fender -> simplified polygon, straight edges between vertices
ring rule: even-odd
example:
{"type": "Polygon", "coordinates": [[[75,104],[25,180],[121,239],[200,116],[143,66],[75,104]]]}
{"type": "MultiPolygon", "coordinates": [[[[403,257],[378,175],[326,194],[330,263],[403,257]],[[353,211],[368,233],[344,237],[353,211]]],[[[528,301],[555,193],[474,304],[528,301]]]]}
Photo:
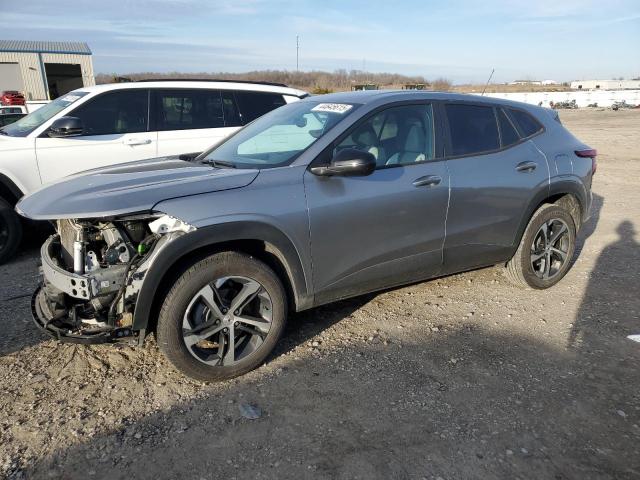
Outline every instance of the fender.
{"type": "Polygon", "coordinates": [[[535,210],[548,198],[562,194],[572,194],[576,197],[581,209],[583,223],[588,217],[588,206],[589,208],[588,193],[578,177],[570,176],[566,176],[558,179],[553,180],[548,189],[538,192],[531,200],[521,220],[518,230],[515,243],[512,247],[512,255],[517,250],[525,230],[535,210]]]}
{"type": "Polygon", "coordinates": [[[212,246],[219,243],[237,240],[257,240],[266,242],[276,249],[274,253],[284,265],[293,291],[296,310],[302,310],[313,306],[313,296],[308,288],[304,270],[298,253],[293,243],[283,232],[268,224],[257,222],[234,222],[204,227],[180,237],[168,244],[158,255],[151,265],[145,276],[136,303],[132,328],[136,330],[146,330],[152,310],[156,294],[165,275],[180,261],[196,250],[212,246]]]}

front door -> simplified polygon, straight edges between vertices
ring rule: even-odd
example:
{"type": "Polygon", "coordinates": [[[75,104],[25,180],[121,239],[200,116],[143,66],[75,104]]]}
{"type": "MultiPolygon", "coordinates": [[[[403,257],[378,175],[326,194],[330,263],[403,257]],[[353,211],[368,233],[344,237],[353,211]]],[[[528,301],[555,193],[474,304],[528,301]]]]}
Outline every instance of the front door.
{"type": "Polygon", "coordinates": [[[84,132],[81,136],[65,138],[49,138],[46,134],[36,139],[36,154],[42,182],[47,183],[68,175],[103,166],[156,157],[157,133],[149,131],[149,92],[145,89],[129,89],[112,91],[95,97],[71,112],[69,116],[78,117],[83,122],[84,132]]]}
{"type": "Polygon", "coordinates": [[[307,171],[304,178],[309,213],[314,287],[317,303],[325,302],[436,275],[441,267],[446,215],[449,190],[449,177],[445,163],[436,153],[434,137],[434,119],[432,105],[425,104],[392,107],[369,117],[336,142],[333,153],[345,148],[356,148],[370,152],[375,156],[378,167],[371,175],[363,177],[319,177],[307,171]]]}

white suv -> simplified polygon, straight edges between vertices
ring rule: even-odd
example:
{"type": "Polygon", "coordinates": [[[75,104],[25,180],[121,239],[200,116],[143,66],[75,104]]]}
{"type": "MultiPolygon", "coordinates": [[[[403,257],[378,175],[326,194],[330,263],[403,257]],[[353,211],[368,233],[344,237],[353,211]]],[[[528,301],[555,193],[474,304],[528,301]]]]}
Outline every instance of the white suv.
{"type": "Polygon", "coordinates": [[[13,207],[19,198],[44,184],[75,173],[103,166],[143,159],[203,151],[258,117],[280,106],[307,97],[306,92],[276,84],[216,81],[151,81],[102,85],[82,88],[64,95],[14,123],[0,129],[0,262],[4,261],[14,253],[20,241],[22,228],[13,207]]]}

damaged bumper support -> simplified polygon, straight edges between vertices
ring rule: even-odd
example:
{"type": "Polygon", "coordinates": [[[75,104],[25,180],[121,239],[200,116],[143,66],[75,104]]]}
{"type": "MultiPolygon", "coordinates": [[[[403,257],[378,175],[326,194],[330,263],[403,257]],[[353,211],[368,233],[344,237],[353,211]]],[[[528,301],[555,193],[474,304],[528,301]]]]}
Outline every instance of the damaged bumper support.
{"type": "Polygon", "coordinates": [[[117,342],[132,336],[132,332],[128,329],[104,331],[95,331],[87,333],[74,332],[67,327],[63,327],[57,326],[57,320],[61,320],[61,316],[54,314],[49,307],[43,286],[39,286],[34,293],[32,297],[31,304],[32,317],[37,327],[46,334],[62,342],[86,344],[95,344],[117,342]]]}
{"type": "Polygon", "coordinates": [[[149,251],[141,258],[132,258],[130,262],[94,269],[83,274],[70,272],[61,267],[59,262],[61,243],[59,235],[52,235],[41,247],[42,273],[42,282],[33,294],[31,305],[33,319],[37,327],[49,336],[64,342],[91,344],[115,342],[142,343],[144,332],[133,331],[131,327],[136,298],[146,273],[156,257],[166,244],[184,233],[173,231],[160,236],[149,251]]]}

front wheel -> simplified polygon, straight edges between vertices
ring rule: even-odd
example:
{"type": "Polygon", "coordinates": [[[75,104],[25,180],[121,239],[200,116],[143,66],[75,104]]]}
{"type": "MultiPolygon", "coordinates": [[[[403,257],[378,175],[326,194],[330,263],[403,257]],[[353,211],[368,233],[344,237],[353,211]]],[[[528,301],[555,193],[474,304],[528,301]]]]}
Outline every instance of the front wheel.
{"type": "Polygon", "coordinates": [[[240,376],[261,364],[273,349],[281,335],[286,321],[286,293],[278,277],[268,266],[253,257],[237,252],[221,252],[208,257],[189,268],[177,281],[164,300],[158,321],[157,338],[160,349],[176,368],[188,376],[201,381],[217,381],[240,376]]]}
{"type": "Polygon", "coordinates": [[[534,213],[524,233],[520,244],[514,256],[508,263],[506,269],[508,275],[512,281],[520,286],[530,287],[536,289],[546,289],[560,281],[569,270],[576,245],[576,229],[574,220],[570,213],[562,207],[554,204],[549,204],[541,207],[534,213]]]}
{"type": "Polygon", "coordinates": [[[17,214],[8,202],[0,197],[0,265],[12,257],[18,248],[22,235],[22,225],[20,219],[17,214]]]}

